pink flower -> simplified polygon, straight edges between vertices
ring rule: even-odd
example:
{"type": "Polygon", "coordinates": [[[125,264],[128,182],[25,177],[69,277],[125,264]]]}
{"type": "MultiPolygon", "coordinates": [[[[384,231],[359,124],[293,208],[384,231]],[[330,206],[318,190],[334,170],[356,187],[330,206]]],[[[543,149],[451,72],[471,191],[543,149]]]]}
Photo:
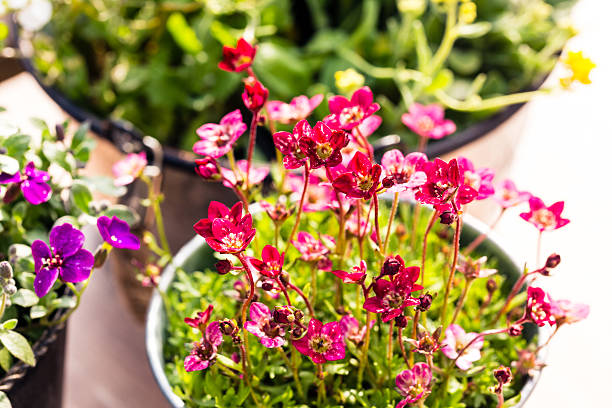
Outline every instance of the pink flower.
{"type": "Polygon", "coordinates": [[[382,122],[382,118],[377,115],[373,115],[364,119],[361,124],[356,127],[352,129],[352,133],[353,137],[357,138],[362,137],[366,138],[373,134],[379,127],[382,122]]]}
{"type": "Polygon", "coordinates": [[[421,169],[423,164],[427,162],[427,157],[422,153],[415,152],[404,156],[399,150],[395,149],[386,152],[383,156],[381,161],[386,177],[392,178],[394,185],[387,191],[396,192],[402,192],[423,185],[427,180],[427,176],[421,169]]]}
{"type": "Polygon", "coordinates": [[[251,321],[246,321],[245,326],[246,330],[260,339],[261,344],[268,348],[282,347],[286,342],[283,337],[285,333],[284,329],[273,321],[272,315],[269,309],[265,304],[258,302],[253,302],[250,307],[250,317],[251,321]]]}
{"type": "MultiPolygon", "coordinates": [[[[365,337],[366,331],[366,325],[360,327],[359,322],[351,315],[346,315],[341,318],[340,323],[341,330],[343,335],[345,339],[351,341],[355,344],[358,345],[362,343],[365,337]]],[[[370,323],[370,328],[376,323],[373,319],[370,323]]]]}
{"type": "Polygon", "coordinates": [[[591,309],[588,305],[580,303],[574,303],[568,300],[556,300],[550,299],[551,307],[551,312],[556,322],[557,326],[567,323],[568,324],[572,324],[578,322],[587,318],[591,309]]]}
{"type": "Polygon", "coordinates": [[[205,156],[209,156],[216,159],[224,155],[231,150],[236,141],[245,131],[247,127],[242,118],[241,111],[237,109],[223,116],[219,124],[213,123],[208,123],[199,127],[196,131],[201,140],[196,142],[193,146],[194,153],[205,156]]]}
{"type": "Polygon", "coordinates": [[[471,187],[479,193],[475,200],[483,200],[493,195],[495,191],[492,181],[494,177],[494,171],[489,168],[484,168],[476,169],[471,161],[463,157],[459,157],[457,160],[459,166],[463,174],[463,183],[471,187]]]}
{"type": "Polygon", "coordinates": [[[339,322],[331,322],[324,325],[318,320],[313,318],[309,323],[307,333],[300,339],[293,342],[294,347],[301,353],[309,357],[316,364],[321,364],[327,361],[334,361],[344,359],[345,355],[345,347],[341,328],[339,322]]]}
{"type": "Polygon", "coordinates": [[[188,317],[184,319],[184,322],[191,327],[199,329],[203,333],[205,333],[206,328],[211,315],[213,310],[213,305],[209,305],[204,312],[197,312],[196,318],[190,318],[188,317]]]}
{"type": "Polygon", "coordinates": [[[343,130],[332,130],[324,122],[318,122],[315,126],[313,131],[302,134],[298,141],[299,148],[304,154],[308,156],[309,162],[312,169],[323,167],[334,167],[338,165],[342,162],[342,158],[341,149],[348,145],[349,139],[348,135],[343,130]]]}
{"type": "Polygon", "coordinates": [[[544,203],[540,198],[533,196],[529,200],[530,212],[526,213],[521,213],[520,217],[534,225],[540,231],[551,231],[562,227],[569,223],[570,221],[561,217],[564,206],[564,201],[557,202],[548,207],[544,203]]]}
{"type": "MultiPolygon", "coordinates": [[[[309,185],[306,193],[303,211],[306,212],[312,212],[325,211],[334,207],[337,202],[333,190],[329,184],[330,183],[323,183],[319,177],[311,174],[309,177],[309,185]]],[[[287,176],[287,186],[292,193],[292,200],[295,196],[296,201],[300,199],[303,190],[304,182],[304,176],[290,173],[287,176]]]]}
{"type": "Polygon", "coordinates": [[[352,273],[347,272],[342,270],[335,270],[331,272],[339,278],[345,283],[353,283],[358,284],[363,283],[367,275],[367,267],[366,262],[362,260],[359,265],[352,268],[352,273]]]}
{"type": "Polygon", "coordinates": [[[354,92],[350,101],[343,96],[334,96],[329,99],[329,109],[331,113],[327,120],[331,126],[339,129],[350,130],[361,124],[367,118],[380,109],[379,103],[373,103],[373,94],[368,86],[359,89],[354,92]]]}
{"type": "Polygon", "coordinates": [[[233,48],[229,46],[223,46],[223,59],[218,65],[220,69],[231,72],[240,72],[250,67],[255,56],[256,52],[256,48],[249,43],[244,38],[240,38],[237,43],[237,47],[233,48]]]}
{"type": "Polygon", "coordinates": [[[188,372],[203,370],[215,364],[218,347],[223,342],[223,336],[219,328],[219,322],[216,321],[209,324],[206,329],[201,341],[194,343],[192,350],[188,356],[184,359],[184,369],[188,372]]]}
{"type": "Polygon", "coordinates": [[[516,368],[518,373],[521,375],[525,375],[534,376],[538,370],[540,370],[546,365],[538,360],[536,353],[530,350],[518,350],[518,360],[513,362],[512,363],[512,367],[516,368]]]}
{"type": "Polygon", "coordinates": [[[122,186],[130,184],[138,178],[142,173],[147,164],[146,152],[141,152],[137,154],[133,153],[129,154],[123,159],[115,163],[112,167],[112,172],[115,179],[113,183],[117,186],[122,186]]]}
{"type": "Polygon", "coordinates": [[[277,278],[281,274],[284,262],[285,253],[280,254],[276,248],[270,245],[266,245],[262,251],[262,261],[254,258],[250,258],[250,263],[263,275],[269,278],[277,278]]]}
{"type": "Polygon", "coordinates": [[[413,368],[402,371],[396,378],[396,386],[399,393],[405,398],[396,405],[396,408],[403,408],[408,404],[412,404],[426,397],[430,392],[430,385],[432,378],[431,370],[426,363],[415,363],[413,368]]]}
{"type": "Polygon", "coordinates": [[[262,83],[258,81],[255,77],[250,76],[244,80],[244,91],[242,95],[243,102],[247,108],[252,112],[258,112],[265,104],[267,100],[269,95],[269,91],[264,87],[262,83]]]}
{"type": "Polygon", "coordinates": [[[402,268],[398,273],[390,277],[390,281],[383,278],[377,279],[374,283],[373,288],[375,296],[367,298],[364,303],[363,308],[368,311],[375,313],[381,313],[382,321],[386,322],[402,314],[405,307],[412,306],[419,304],[419,300],[411,296],[412,292],[423,289],[420,285],[415,284],[420,274],[420,267],[412,267],[402,268]]]}
{"type": "Polygon", "coordinates": [[[284,155],[283,162],[286,169],[296,169],[302,167],[306,162],[306,155],[300,148],[298,142],[302,137],[311,137],[313,130],[309,123],[305,120],[301,120],[295,125],[292,133],[283,131],[274,133],[273,137],[274,143],[277,149],[284,155]]]}
{"type": "Polygon", "coordinates": [[[481,357],[480,351],[483,345],[483,338],[481,337],[471,343],[469,347],[457,358],[459,352],[465,348],[478,334],[473,332],[467,333],[458,324],[452,324],[446,329],[445,334],[446,336],[444,340],[445,344],[442,348],[442,351],[445,356],[452,360],[456,359],[456,366],[462,370],[468,370],[472,365],[472,363],[480,359],[481,357]]]}
{"type": "Polygon", "coordinates": [[[555,324],[555,320],[552,314],[552,308],[550,303],[545,300],[546,294],[541,288],[533,287],[528,287],[528,293],[526,309],[526,317],[534,323],[541,327],[547,323],[551,325],[555,324]]]}
{"type": "Polygon", "coordinates": [[[309,232],[300,231],[297,235],[297,239],[292,241],[292,243],[301,255],[301,259],[308,262],[314,261],[318,261],[326,256],[331,251],[322,242],[314,237],[309,232]]]}
{"type": "Polygon", "coordinates": [[[372,162],[364,153],[357,151],[348,166],[349,171],[340,175],[333,180],[332,185],[336,190],[345,194],[350,197],[368,199],[374,194],[379,186],[382,170],[381,166],[372,162]]]}
{"type": "Polygon", "coordinates": [[[456,125],[450,120],[444,119],[444,110],[440,105],[432,104],[424,106],[418,103],[413,103],[409,109],[409,113],[403,114],[401,119],[404,125],[405,125],[418,135],[422,137],[434,139],[440,139],[456,131],[456,125]]]}
{"type": "Polygon", "coordinates": [[[275,223],[283,221],[287,219],[291,215],[292,211],[288,206],[287,208],[286,199],[280,199],[284,197],[283,195],[282,197],[278,199],[274,205],[268,202],[263,200],[259,201],[260,206],[265,210],[268,215],[275,223]]]}
{"type": "Polygon", "coordinates": [[[209,207],[209,218],[199,220],[194,226],[194,230],[205,239],[209,246],[214,250],[220,253],[238,253],[244,251],[254,237],[256,232],[252,225],[252,218],[250,214],[242,216],[243,207],[241,202],[234,205],[231,210],[220,203],[212,201],[209,207]]]}
{"type": "Polygon", "coordinates": [[[506,179],[495,188],[496,192],[493,199],[499,203],[502,208],[508,208],[513,207],[523,202],[527,201],[532,197],[531,193],[524,191],[519,191],[513,181],[506,179]]]}
{"type": "MultiPolygon", "coordinates": [[[[230,169],[224,168],[220,168],[223,179],[223,185],[229,188],[236,186],[240,186],[244,183],[247,171],[248,162],[245,160],[238,160],[236,163],[237,171],[235,172],[230,169]]],[[[256,168],[254,167],[250,168],[249,177],[249,185],[252,186],[259,184],[266,178],[269,173],[269,168],[265,166],[256,168]]]]}
{"type": "Polygon", "coordinates": [[[273,100],[267,102],[266,107],[270,120],[286,124],[294,123],[307,118],[312,112],[321,102],[323,99],[323,94],[318,94],[310,98],[303,95],[294,97],[289,104],[279,101],[273,100]]]}
{"type": "Polygon", "coordinates": [[[461,272],[467,278],[465,279],[471,280],[479,278],[485,278],[497,273],[497,269],[485,269],[481,267],[487,262],[487,257],[485,256],[475,260],[471,258],[467,258],[460,254],[459,261],[457,267],[457,271],[461,272]]]}

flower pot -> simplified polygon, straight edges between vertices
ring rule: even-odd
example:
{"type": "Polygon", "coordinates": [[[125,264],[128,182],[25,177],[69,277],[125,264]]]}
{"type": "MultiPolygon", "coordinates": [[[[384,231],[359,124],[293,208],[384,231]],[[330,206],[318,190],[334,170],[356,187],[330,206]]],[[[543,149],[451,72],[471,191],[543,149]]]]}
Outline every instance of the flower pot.
{"type": "Polygon", "coordinates": [[[31,367],[20,361],[16,361],[14,365],[4,377],[0,379],[0,391],[7,393],[13,408],[30,408],[34,407],[61,408],[62,404],[66,334],[67,327],[65,323],[47,329],[42,336],[33,346],[33,351],[37,362],[35,367],[31,367]]]}
{"type": "MultiPolygon", "coordinates": [[[[154,376],[162,392],[172,406],[177,408],[185,406],[184,402],[174,393],[164,370],[166,363],[163,356],[166,327],[166,318],[160,294],[155,293],[150,304],[147,316],[146,337],[146,347],[150,365],[154,376]]],[[[503,248],[494,237],[488,237],[480,247],[483,253],[496,260],[499,273],[507,277],[501,290],[506,293],[510,292],[510,287],[522,273],[522,269],[503,248]]],[[[187,273],[203,268],[212,261],[212,251],[201,237],[197,236],[181,249],[174,260],[174,265],[179,266],[187,273]]],[[[466,215],[461,239],[470,241],[488,229],[485,225],[466,215]]],[[[523,406],[525,401],[532,391],[540,376],[539,372],[532,377],[526,379],[521,392],[522,398],[519,407],[523,406]]],[[[170,265],[164,272],[160,282],[160,288],[165,291],[175,278],[175,266],[170,265]]],[[[528,339],[533,337],[539,331],[533,326],[526,326],[523,335],[528,339]]],[[[542,341],[543,336],[539,336],[540,345],[542,341]]]]}

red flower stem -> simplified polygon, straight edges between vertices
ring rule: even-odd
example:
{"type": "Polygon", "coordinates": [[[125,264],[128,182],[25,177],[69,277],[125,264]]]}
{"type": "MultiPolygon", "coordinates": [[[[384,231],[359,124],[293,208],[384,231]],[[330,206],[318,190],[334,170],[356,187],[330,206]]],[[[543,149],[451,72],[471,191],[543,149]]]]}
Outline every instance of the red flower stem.
{"type": "Polygon", "coordinates": [[[509,305],[512,300],[518,293],[525,282],[528,276],[532,274],[537,273],[537,271],[533,271],[522,275],[517,281],[514,285],[511,291],[504,304],[500,310],[497,314],[492,322],[494,326],[506,311],[509,305]]]}
{"type": "Polygon", "coordinates": [[[369,310],[366,314],[366,330],[364,344],[361,351],[360,362],[358,370],[357,385],[357,389],[361,389],[363,377],[364,370],[367,365],[368,359],[368,354],[370,342],[370,325],[372,314],[369,310]]]}
{"type": "Polygon", "coordinates": [[[393,352],[394,328],[394,320],[391,320],[389,323],[388,346],[387,344],[387,366],[390,374],[392,370],[391,364],[392,360],[393,352]]]}
{"type": "Polygon", "coordinates": [[[489,234],[497,225],[501,219],[505,212],[506,208],[502,208],[502,209],[498,216],[492,224],[490,224],[488,231],[481,233],[474,241],[469,244],[463,252],[464,255],[467,256],[475,249],[486,239],[489,234]]]}
{"type": "Polygon", "coordinates": [[[454,236],[454,246],[453,259],[452,264],[449,271],[449,275],[447,280],[441,314],[441,320],[442,328],[441,341],[444,337],[446,326],[446,314],[449,296],[452,285],[454,279],[455,271],[457,264],[459,252],[459,241],[461,233],[462,222],[462,218],[461,214],[458,214],[456,222],[456,226],[454,236]]]}
{"type": "Polygon", "coordinates": [[[402,335],[403,328],[402,327],[398,327],[398,342],[402,355],[403,358],[406,364],[408,369],[412,368],[411,367],[405,348],[402,335]]]}
{"type": "Polygon", "coordinates": [[[246,197],[243,192],[234,185],[232,185],[232,189],[237,196],[242,202],[246,213],[249,213],[249,206],[248,201],[246,197]]]}
{"type": "Polygon", "coordinates": [[[245,377],[250,376],[250,369],[251,365],[250,356],[248,352],[248,333],[246,327],[247,312],[255,294],[255,285],[251,271],[250,266],[242,253],[235,254],[240,261],[244,268],[249,284],[249,294],[247,298],[243,304],[241,312],[241,321],[244,340],[244,344],[246,356],[247,367],[248,371],[245,371],[245,377]]]}
{"type": "Polygon", "coordinates": [[[299,227],[301,216],[303,211],[303,207],[307,190],[309,185],[309,179],[310,169],[307,161],[305,165],[304,178],[304,185],[297,211],[295,223],[290,234],[288,239],[286,243],[285,252],[287,252],[289,245],[293,245],[291,243],[299,227]]]}
{"type": "Polygon", "coordinates": [[[418,148],[418,152],[424,152],[425,149],[427,145],[429,138],[426,136],[421,136],[419,140],[418,148]]]}
{"type": "Polygon", "coordinates": [[[374,208],[374,213],[375,229],[377,237],[377,244],[379,248],[380,251],[381,247],[381,239],[379,221],[379,206],[378,195],[374,194],[373,198],[374,208]]]}
{"type": "Polygon", "coordinates": [[[542,235],[542,231],[539,231],[539,233],[537,241],[537,245],[536,262],[536,266],[538,267],[541,265],[540,260],[541,253],[542,235]]]}
{"type": "Polygon", "coordinates": [[[558,331],[561,326],[557,324],[553,332],[549,337],[545,343],[537,347],[535,353],[537,353],[543,348],[547,346],[558,331]]]}
{"type": "Polygon", "coordinates": [[[385,238],[382,251],[383,255],[386,255],[386,253],[390,237],[392,226],[397,209],[399,200],[399,194],[397,191],[394,196],[391,212],[389,219],[385,238]]]}
{"type": "Polygon", "coordinates": [[[247,165],[245,186],[245,190],[248,191],[250,186],[249,185],[250,181],[249,176],[252,163],[252,159],[256,138],[256,134],[259,112],[252,112],[252,118],[250,126],[249,140],[249,144],[247,156],[247,165]]]}
{"type": "Polygon", "coordinates": [[[425,267],[427,251],[428,236],[432,228],[435,221],[439,215],[439,213],[436,209],[432,214],[432,215],[428,223],[424,234],[421,261],[421,286],[424,286],[425,267]]]}
{"type": "MultiPolygon", "coordinates": [[[[412,332],[410,337],[416,341],[418,341],[418,325],[420,317],[420,311],[416,309],[415,314],[413,320],[412,332]]],[[[409,357],[409,368],[413,367],[414,361],[414,353],[411,353],[409,357]]]]}
{"type": "Polygon", "coordinates": [[[421,214],[421,204],[417,201],[414,207],[413,220],[412,228],[411,243],[411,248],[415,249],[417,236],[417,229],[419,222],[421,214]]]}
{"type": "Polygon", "coordinates": [[[357,140],[361,139],[360,145],[361,145],[368,150],[368,154],[371,161],[374,161],[374,154],[373,149],[371,145],[367,140],[368,139],[364,137],[359,128],[359,126],[358,126],[354,128],[358,136],[357,140]]]}
{"type": "Polygon", "coordinates": [[[311,318],[315,316],[313,307],[312,306],[307,297],[299,288],[291,283],[288,283],[288,287],[291,289],[296,291],[300,297],[302,297],[308,309],[311,316],[311,318]]]}
{"type": "Polygon", "coordinates": [[[496,407],[497,408],[503,408],[504,400],[503,393],[500,389],[500,392],[496,393],[498,399],[498,403],[496,407]]]}
{"type": "Polygon", "coordinates": [[[291,303],[287,290],[285,286],[279,278],[280,277],[276,277],[275,280],[280,287],[287,301],[288,306],[292,306],[291,303]]]}
{"type": "Polygon", "coordinates": [[[463,307],[465,300],[470,289],[474,281],[473,279],[467,279],[464,287],[460,296],[460,298],[456,307],[450,324],[454,324],[457,318],[463,307]]]}

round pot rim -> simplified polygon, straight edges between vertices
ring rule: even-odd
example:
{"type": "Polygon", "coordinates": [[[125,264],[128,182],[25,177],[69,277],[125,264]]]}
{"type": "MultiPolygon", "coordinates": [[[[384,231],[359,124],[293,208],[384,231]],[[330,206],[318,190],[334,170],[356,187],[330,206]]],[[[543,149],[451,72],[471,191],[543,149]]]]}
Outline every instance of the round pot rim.
{"type": "MultiPolygon", "coordinates": [[[[161,296],[155,291],[150,302],[146,317],[145,338],[147,356],[152,373],[163,394],[172,407],[181,408],[185,406],[184,402],[173,392],[164,370],[163,345],[163,332],[166,320],[163,309],[161,296]]],[[[202,237],[196,235],[182,247],[175,257],[173,263],[180,266],[198,249],[206,243],[202,237]]],[[[493,248],[506,258],[517,271],[522,271],[521,263],[517,262],[516,258],[506,251],[501,241],[495,232],[490,232],[486,241],[490,242],[493,248]]],[[[521,399],[517,407],[523,407],[525,402],[532,393],[542,374],[542,370],[538,370],[532,377],[528,378],[521,391],[521,399]]],[[[489,228],[486,224],[472,216],[464,214],[464,226],[472,229],[477,233],[489,232],[489,228]]],[[[158,286],[165,290],[173,281],[175,274],[175,267],[171,264],[164,269],[158,286]]],[[[544,327],[539,327],[538,345],[543,345],[547,338],[546,334],[551,331],[544,327]]],[[[547,349],[545,348],[538,353],[541,360],[546,360],[547,349]]]]}

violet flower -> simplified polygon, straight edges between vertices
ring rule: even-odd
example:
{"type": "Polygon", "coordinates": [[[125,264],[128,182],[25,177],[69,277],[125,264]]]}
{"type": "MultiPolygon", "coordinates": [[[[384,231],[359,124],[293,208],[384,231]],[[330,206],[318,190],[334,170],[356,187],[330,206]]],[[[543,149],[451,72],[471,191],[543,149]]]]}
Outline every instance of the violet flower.
{"type": "Polygon", "coordinates": [[[213,123],[208,123],[199,127],[196,131],[201,140],[197,141],[193,146],[194,153],[205,156],[209,156],[216,159],[224,155],[232,149],[235,142],[246,130],[247,126],[243,121],[239,108],[223,116],[219,124],[213,123]]]}
{"type": "Polygon", "coordinates": [[[206,329],[201,341],[194,343],[192,350],[188,356],[184,359],[184,369],[188,372],[203,370],[209,367],[215,363],[218,347],[223,342],[223,336],[220,330],[218,320],[209,324],[206,329]]]}
{"type": "Polygon", "coordinates": [[[269,309],[265,304],[258,302],[253,302],[250,306],[250,319],[252,320],[245,323],[245,329],[260,339],[262,345],[268,348],[272,348],[281,347],[286,344],[286,340],[284,338],[285,331],[281,326],[274,322],[273,316],[269,309]]]}
{"type": "Polygon", "coordinates": [[[445,356],[452,360],[456,359],[456,366],[462,370],[468,370],[473,364],[473,362],[479,360],[481,357],[480,350],[482,349],[484,340],[481,335],[477,340],[473,341],[467,349],[457,358],[459,352],[475,338],[480,334],[473,332],[466,333],[465,330],[456,324],[452,324],[446,329],[445,334],[444,345],[441,350],[445,356]]]}
{"type": "Polygon", "coordinates": [[[412,404],[426,397],[430,392],[430,385],[432,378],[432,374],[429,366],[425,363],[416,363],[412,368],[402,371],[396,378],[396,386],[399,393],[405,398],[396,405],[396,408],[403,408],[408,404],[412,404]]]}
{"type": "Polygon", "coordinates": [[[140,247],[140,241],[136,235],[130,233],[130,228],[128,223],[115,216],[112,217],[112,219],[106,216],[100,216],[97,221],[98,230],[104,241],[109,244],[114,248],[123,249],[138,250],[140,247]]]}
{"type": "MultiPolygon", "coordinates": [[[[31,204],[36,205],[42,204],[50,199],[51,195],[51,188],[47,183],[50,179],[49,173],[36,169],[33,161],[26,164],[23,174],[18,172],[13,175],[5,173],[0,173],[0,184],[9,184],[13,183],[19,186],[25,199],[31,204]]],[[[3,201],[8,202],[14,198],[14,196],[9,197],[6,194],[3,201]]]]}
{"type": "Polygon", "coordinates": [[[343,336],[339,322],[331,322],[324,325],[318,320],[313,318],[309,323],[307,333],[301,339],[292,341],[294,346],[300,353],[310,357],[314,364],[321,364],[327,361],[332,361],[344,359],[345,355],[345,348],[343,336]]]}
{"type": "Polygon", "coordinates": [[[94,256],[88,251],[82,248],[85,238],[83,233],[69,224],[65,223],[52,229],[49,238],[50,246],[40,240],[35,240],[32,244],[31,249],[34,260],[36,276],[34,280],[34,289],[37,296],[43,298],[51,289],[58,277],[63,281],[74,283],[83,281],[89,278],[94,264],[94,256]]]}

